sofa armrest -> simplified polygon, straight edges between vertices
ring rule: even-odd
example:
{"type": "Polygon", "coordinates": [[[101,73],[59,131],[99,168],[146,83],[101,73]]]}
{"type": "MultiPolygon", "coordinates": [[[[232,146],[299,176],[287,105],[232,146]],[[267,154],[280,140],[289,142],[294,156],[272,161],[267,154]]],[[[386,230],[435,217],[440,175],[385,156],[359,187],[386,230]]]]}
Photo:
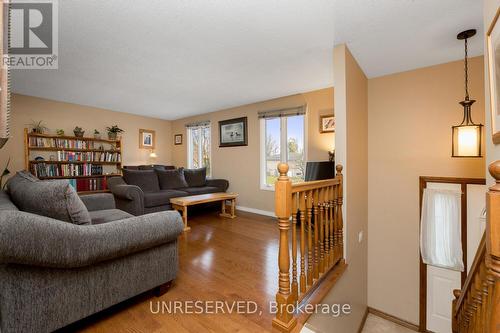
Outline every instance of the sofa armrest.
{"type": "Polygon", "coordinates": [[[176,241],[183,228],[182,220],[178,212],[172,211],[165,211],[101,224],[80,226],[37,215],[19,211],[4,211],[0,216],[0,264],[20,264],[45,267],[62,268],[73,268],[86,266],[107,260],[118,258],[167,243],[176,241]]]}
{"type": "Polygon", "coordinates": [[[115,209],[115,201],[113,195],[109,193],[100,193],[96,194],[82,195],[80,197],[83,202],[88,210],[89,211],[93,211],[111,209],[115,209]]]}
{"type": "Polygon", "coordinates": [[[222,192],[226,192],[229,186],[229,184],[228,180],[222,179],[207,179],[206,181],[206,185],[209,186],[211,186],[219,188],[221,191],[222,192]]]}
{"type": "Polygon", "coordinates": [[[122,177],[113,177],[108,180],[108,187],[112,193],[115,197],[116,203],[116,208],[123,210],[131,214],[138,216],[144,214],[144,194],[141,188],[134,185],[130,185],[126,184],[122,177]]]}
{"type": "Polygon", "coordinates": [[[142,201],[144,196],[143,192],[140,187],[133,185],[129,185],[123,184],[125,185],[116,185],[111,188],[110,189],[113,194],[121,199],[133,200],[137,200],[142,201]]]}

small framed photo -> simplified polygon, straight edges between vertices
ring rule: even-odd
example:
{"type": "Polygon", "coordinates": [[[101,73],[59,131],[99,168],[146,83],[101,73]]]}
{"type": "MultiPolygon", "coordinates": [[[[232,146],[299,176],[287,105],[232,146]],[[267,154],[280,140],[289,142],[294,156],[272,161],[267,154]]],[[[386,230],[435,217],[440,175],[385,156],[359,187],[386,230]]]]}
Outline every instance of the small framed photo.
{"type": "Polygon", "coordinates": [[[324,116],[320,116],[320,133],[331,133],[335,132],[335,116],[333,115],[322,115],[324,116]]]}
{"type": "Polygon", "coordinates": [[[240,117],[242,118],[228,119],[230,120],[219,121],[219,128],[220,140],[219,147],[247,146],[248,144],[247,121],[247,117],[240,117]]]}
{"type": "Polygon", "coordinates": [[[487,50],[488,72],[489,80],[490,102],[492,137],[493,144],[500,144],[500,25],[499,20],[500,12],[500,8],[499,8],[490,26],[486,36],[487,40],[487,50]]]}
{"type": "Polygon", "coordinates": [[[139,129],[139,148],[144,149],[155,149],[155,130],[139,129]]]}
{"type": "Polygon", "coordinates": [[[182,145],[182,138],[183,138],[182,134],[175,134],[174,137],[174,144],[177,145],[182,145]]]}

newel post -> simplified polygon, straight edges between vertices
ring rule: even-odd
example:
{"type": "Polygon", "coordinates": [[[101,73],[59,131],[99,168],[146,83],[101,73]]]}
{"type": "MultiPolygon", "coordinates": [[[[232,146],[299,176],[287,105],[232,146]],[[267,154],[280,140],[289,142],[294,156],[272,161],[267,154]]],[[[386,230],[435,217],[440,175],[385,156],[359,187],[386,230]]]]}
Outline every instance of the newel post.
{"type": "Polygon", "coordinates": [[[495,185],[489,188],[487,195],[486,205],[487,209],[486,242],[486,262],[489,288],[492,292],[490,304],[487,315],[487,327],[489,327],[489,332],[498,332],[500,329],[500,159],[489,165],[489,171],[491,175],[496,181],[495,185]]]}
{"type": "Polygon", "coordinates": [[[279,163],[278,170],[280,175],[275,184],[275,213],[278,219],[279,235],[279,252],[278,256],[279,268],[279,288],[276,297],[277,307],[276,318],[273,319],[273,326],[284,331],[290,331],[297,323],[293,313],[289,311],[293,306],[288,307],[287,304],[292,304],[296,301],[291,293],[290,282],[290,262],[289,239],[290,220],[292,205],[292,184],[287,175],[289,168],[287,164],[279,163]]]}

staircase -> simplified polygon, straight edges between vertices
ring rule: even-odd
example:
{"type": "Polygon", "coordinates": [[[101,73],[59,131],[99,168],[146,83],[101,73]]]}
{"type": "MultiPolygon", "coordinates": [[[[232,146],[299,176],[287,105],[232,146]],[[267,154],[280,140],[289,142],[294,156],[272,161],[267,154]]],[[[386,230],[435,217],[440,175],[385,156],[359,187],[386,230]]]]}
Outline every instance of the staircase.
{"type": "Polygon", "coordinates": [[[455,297],[452,307],[452,332],[457,333],[500,333],[500,328],[500,160],[492,163],[489,167],[489,171],[497,183],[491,187],[486,195],[487,223],[485,232],[475,257],[473,264],[462,289],[453,291],[455,297]]]}

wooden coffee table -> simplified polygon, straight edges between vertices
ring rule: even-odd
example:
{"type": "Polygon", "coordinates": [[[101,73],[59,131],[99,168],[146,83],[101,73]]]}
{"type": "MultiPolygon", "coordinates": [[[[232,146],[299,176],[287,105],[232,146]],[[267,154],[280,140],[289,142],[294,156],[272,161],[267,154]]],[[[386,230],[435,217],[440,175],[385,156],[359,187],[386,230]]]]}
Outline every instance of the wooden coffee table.
{"type": "Polygon", "coordinates": [[[188,231],[192,228],[188,227],[187,214],[188,207],[199,204],[206,203],[221,201],[222,203],[220,216],[230,218],[235,218],[235,201],[238,195],[234,193],[222,193],[214,193],[173,198],[169,200],[173,208],[173,209],[182,211],[182,215],[184,226],[184,231],[188,231]],[[231,201],[230,214],[226,210],[226,201],[231,201]]]}

